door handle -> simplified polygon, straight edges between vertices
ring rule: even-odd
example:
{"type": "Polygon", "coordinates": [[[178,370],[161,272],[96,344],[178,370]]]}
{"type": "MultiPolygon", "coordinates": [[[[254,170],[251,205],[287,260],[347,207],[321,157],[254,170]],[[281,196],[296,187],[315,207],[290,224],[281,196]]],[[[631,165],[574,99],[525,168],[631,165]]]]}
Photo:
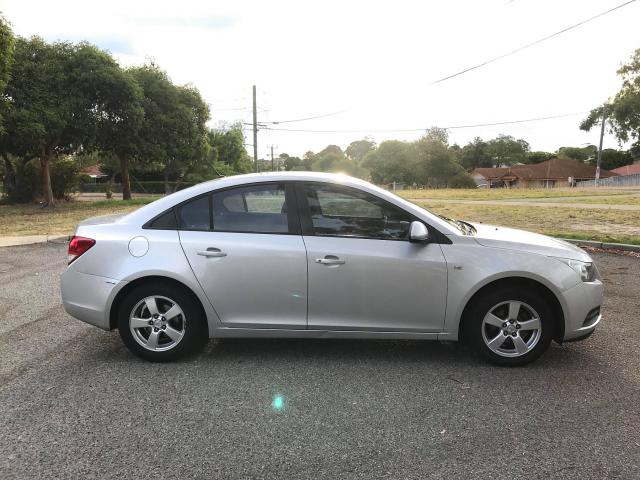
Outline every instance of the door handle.
{"type": "Polygon", "coordinates": [[[210,247],[206,249],[208,250],[203,251],[199,251],[198,250],[197,255],[203,256],[208,258],[215,257],[226,257],[227,253],[221,251],[220,249],[212,247],[210,247]]]}
{"type": "Polygon", "coordinates": [[[324,265],[341,265],[346,263],[346,261],[339,258],[339,257],[332,255],[327,255],[323,258],[317,258],[315,261],[316,263],[324,265]]]}

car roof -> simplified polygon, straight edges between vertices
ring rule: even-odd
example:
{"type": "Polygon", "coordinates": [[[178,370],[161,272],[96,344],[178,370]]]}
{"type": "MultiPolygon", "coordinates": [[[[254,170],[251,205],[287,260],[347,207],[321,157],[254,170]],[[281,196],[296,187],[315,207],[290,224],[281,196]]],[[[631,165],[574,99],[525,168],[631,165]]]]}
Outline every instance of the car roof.
{"type": "Polygon", "coordinates": [[[447,222],[412,203],[390,192],[363,180],[342,174],[302,171],[288,172],[264,172],[222,177],[201,183],[161,198],[134,211],[122,218],[118,223],[137,224],[142,225],[151,219],[172,207],[193,197],[224,188],[266,182],[290,181],[313,182],[319,182],[352,187],[369,192],[409,211],[419,218],[422,218],[446,234],[456,234],[460,233],[447,222]]]}

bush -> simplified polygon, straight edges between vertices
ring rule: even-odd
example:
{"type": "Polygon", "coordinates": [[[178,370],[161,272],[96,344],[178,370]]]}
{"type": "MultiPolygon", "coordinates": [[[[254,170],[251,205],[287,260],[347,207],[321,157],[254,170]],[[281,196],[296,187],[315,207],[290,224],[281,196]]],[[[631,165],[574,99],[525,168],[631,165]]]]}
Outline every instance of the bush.
{"type": "Polygon", "coordinates": [[[32,202],[38,189],[38,170],[34,165],[34,161],[29,162],[25,165],[20,160],[15,160],[11,162],[11,170],[6,172],[4,184],[4,188],[8,203],[27,203],[32,202]]]}
{"type": "Polygon", "coordinates": [[[459,172],[449,179],[448,184],[448,188],[476,188],[476,183],[470,175],[465,172],[459,172]]]}
{"type": "Polygon", "coordinates": [[[62,199],[67,198],[73,193],[77,192],[80,184],[79,168],[77,164],[71,159],[67,157],[56,160],[51,163],[51,172],[50,170],[52,188],[55,199],[62,199]]]}

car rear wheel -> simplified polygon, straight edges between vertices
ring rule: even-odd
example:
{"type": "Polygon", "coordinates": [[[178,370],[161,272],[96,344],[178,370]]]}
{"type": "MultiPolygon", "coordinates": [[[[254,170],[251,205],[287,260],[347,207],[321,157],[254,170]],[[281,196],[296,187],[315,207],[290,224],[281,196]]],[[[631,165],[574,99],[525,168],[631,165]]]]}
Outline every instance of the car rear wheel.
{"type": "Polygon", "coordinates": [[[552,312],[543,296],[536,292],[505,288],[496,290],[477,299],[466,316],[464,328],[464,337],[483,358],[495,364],[509,366],[522,365],[534,361],[547,350],[553,335],[553,321],[552,312]]]}
{"type": "Polygon", "coordinates": [[[202,312],[190,294],[180,289],[159,283],[139,285],[129,292],[120,304],[118,315],[118,328],[123,342],[133,353],[149,361],[170,361],[198,351],[203,347],[208,338],[206,324],[202,312]]]}

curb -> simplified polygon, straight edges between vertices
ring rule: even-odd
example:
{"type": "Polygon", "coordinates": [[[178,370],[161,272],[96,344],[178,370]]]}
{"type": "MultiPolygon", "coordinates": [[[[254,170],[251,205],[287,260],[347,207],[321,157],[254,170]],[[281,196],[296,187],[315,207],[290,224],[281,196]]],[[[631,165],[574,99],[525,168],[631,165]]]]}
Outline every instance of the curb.
{"type": "Polygon", "coordinates": [[[44,235],[14,236],[0,236],[0,247],[8,247],[26,245],[31,245],[43,243],[63,243],[69,240],[69,235],[50,235],[46,234],[44,235]]]}
{"type": "Polygon", "coordinates": [[[613,243],[601,242],[597,241],[583,240],[570,239],[560,238],[567,242],[572,243],[578,246],[584,246],[602,249],[607,250],[616,250],[625,251],[640,252],[640,245],[613,243]]]}

